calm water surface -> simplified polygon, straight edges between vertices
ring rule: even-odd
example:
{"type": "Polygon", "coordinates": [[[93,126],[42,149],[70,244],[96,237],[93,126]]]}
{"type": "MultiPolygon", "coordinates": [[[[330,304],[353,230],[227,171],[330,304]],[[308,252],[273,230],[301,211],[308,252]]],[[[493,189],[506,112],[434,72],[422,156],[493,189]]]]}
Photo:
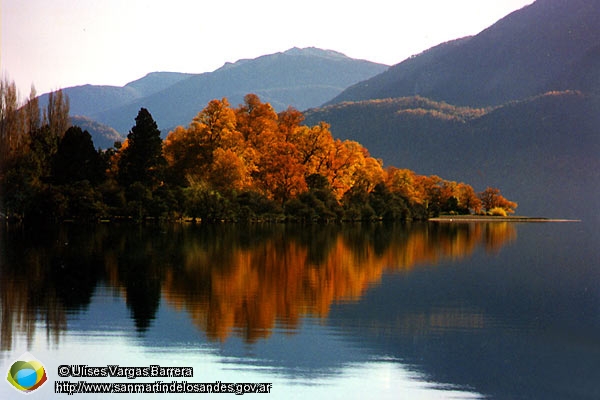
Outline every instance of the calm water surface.
{"type": "MultiPolygon", "coordinates": [[[[524,224],[504,223],[314,226],[253,225],[193,226],[182,225],[148,226],[110,225],[92,227],[66,226],[50,229],[0,228],[0,299],[1,307],[0,370],[4,378],[11,363],[26,351],[45,364],[49,381],[30,398],[140,398],[144,395],[54,394],[55,380],[79,381],[83,378],[58,378],[59,364],[115,365],[141,367],[152,365],[193,367],[194,378],[87,378],[88,382],[148,382],[161,381],[216,382],[271,382],[271,394],[245,394],[253,398],[504,399],[600,399],[600,257],[598,228],[581,223],[524,224]]],[[[22,398],[5,382],[0,383],[0,399],[22,398]]],[[[152,395],[156,398],[192,398],[198,395],[152,395]]]]}

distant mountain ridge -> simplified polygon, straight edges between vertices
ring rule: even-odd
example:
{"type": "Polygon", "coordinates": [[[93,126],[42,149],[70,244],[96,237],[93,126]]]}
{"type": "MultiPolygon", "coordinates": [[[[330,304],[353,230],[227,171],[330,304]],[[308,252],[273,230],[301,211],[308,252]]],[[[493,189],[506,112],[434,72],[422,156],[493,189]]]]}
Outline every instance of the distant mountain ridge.
{"type": "Polygon", "coordinates": [[[418,95],[459,105],[481,106],[496,105],[540,94],[549,90],[566,88],[561,83],[572,69],[585,62],[595,53],[597,61],[597,47],[600,43],[600,3],[596,0],[538,0],[532,4],[510,14],[477,35],[446,43],[433,48],[392,67],[384,73],[352,86],[326,104],[332,104],[347,101],[402,97],[418,95]]]}
{"type": "MultiPolygon", "coordinates": [[[[291,106],[301,110],[318,106],[341,92],[350,85],[383,72],[388,66],[363,60],[352,59],[339,52],[314,48],[292,48],[287,51],[229,63],[214,71],[200,74],[186,74],[161,72],[149,74],[138,80],[121,87],[86,85],[63,89],[70,99],[72,115],[82,115],[114,128],[124,136],[129,131],[140,108],[145,106],[152,114],[164,136],[172,128],[178,125],[185,125],[213,99],[227,97],[232,105],[240,104],[247,93],[255,93],[279,111],[291,106]]],[[[47,101],[47,94],[41,97],[42,107],[47,101]]]]}
{"type": "MultiPolygon", "coordinates": [[[[115,107],[127,104],[131,102],[162,90],[184,79],[188,78],[194,74],[167,72],[154,72],[148,74],[142,78],[131,82],[122,87],[103,85],[92,85],[88,84],[84,85],[66,88],[62,91],[69,97],[70,103],[70,114],[90,117],[95,113],[101,112],[115,107]]],[[[40,96],[40,106],[45,107],[48,101],[48,95],[47,93],[40,96]]]]}

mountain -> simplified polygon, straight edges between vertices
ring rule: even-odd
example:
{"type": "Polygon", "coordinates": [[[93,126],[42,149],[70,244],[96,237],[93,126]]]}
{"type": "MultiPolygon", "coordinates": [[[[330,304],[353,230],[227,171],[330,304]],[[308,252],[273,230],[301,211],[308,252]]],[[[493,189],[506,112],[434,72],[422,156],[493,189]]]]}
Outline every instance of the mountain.
{"type": "Polygon", "coordinates": [[[532,4],[510,14],[477,35],[441,44],[390,68],[381,74],[352,86],[322,107],[308,111],[306,122],[312,124],[322,120],[330,122],[334,136],[359,141],[386,164],[469,183],[479,191],[489,185],[500,188],[506,197],[519,203],[518,214],[583,219],[600,222],[600,213],[590,201],[600,196],[600,48],[600,0],[538,0],[532,4]]]}
{"type": "Polygon", "coordinates": [[[290,106],[301,109],[317,106],[336,95],[351,84],[375,75],[385,70],[387,66],[366,61],[351,59],[340,53],[313,48],[302,49],[294,48],[285,52],[268,55],[248,60],[240,60],[235,63],[228,63],[214,72],[200,74],[181,81],[161,91],[119,107],[92,114],[92,118],[111,126],[123,133],[127,132],[133,124],[133,120],[141,106],[150,111],[166,136],[166,130],[178,125],[188,125],[194,116],[205,107],[211,99],[227,97],[230,103],[234,106],[243,102],[243,97],[249,93],[255,93],[265,102],[269,102],[278,112],[290,106]]]}
{"type": "MultiPolygon", "coordinates": [[[[194,116],[204,108],[211,99],[227,97],[233,106],[242,103],[245,95],[251,92],[259,95],[262,101],[270,103],[276,110],[280,111],[292,106],[300,110],[318,106],[341,92],[348,86],[383,72],[389,66],[350,58],[338,52],[313,48],[292,48],[287,51],[226,64],[213,72],[199,74],[155,73],[121,87],[87,85],[64,89],[70,100],[71,114],[85,116],[114,128],[122,134],[126,134],[133,125],[135,117],[142,106],[149,110],[165,135],[176,125],[188,125],[194,116]]],[[[43,95],[40,103],[43,107],[47,102],[47,95],[43,95]]]]}
{"type": "Polygon", "coordinates": [[[70,119],[71,124],[78,126],[83,130],[89,132],[96,148],[107,149],[113,147],[114,143],[118,141],[124,141],[125,138],[112,128],[103,124],[99,123],[84,116],[71,116],[70,119]]]}
{"type": "Polygon", "coordinates": [[[549,93],[495,107],[485,108],[459,107],[418,97],[341,103],[306,112],[306,123],[311,125],[323,120],[331,124],[332,133],[339,138],[357,140],[367,148],[374,157],[383,159],[386,165],[412,169],[418,173],[427,175],[436,174],[446,179],[468,182],[479,192],[489,186],[499,187],[506,197],[519,203],[518,213],[522,215],[539,215],[553,217],[582,218],[589,217],[600,222],[600,214],[592,204],[600,195],[600,97],[575,91],[549,93]]]}
{"type": "Polygon", "coordinates": [[[600,44],[590,49],[580,58],[568,66],[568,67],[547,89],[559,89],[557,90],[573,89],[600,94],[600,74],[597,72],[600,71],[600,44]]]}
{"type": "MultiPolygon", "coordinates": [[[[70,103],[70,115],[83,115],[89,117],[94,114],[108,109],[127,104],[136,100],[160,91],[178,82],[191,76],[192,74],[165,72],[155,72],[147,75],[122,87],[97,85],[85,85],[66,88],[62,91],[69,97],[70,103]]],[[[40,96],[40,107],[45,108],[48,102],[48,94],[44,94],[40,96]]]]}
{"type": "MultiPolygon", "coordinates": [[[[537,0],[536,2],[512,13],[477,35],[442,44],[392,67],[384,73],[350,87],[326,104],[333,104],[346,101],[403,97],[418,95],[454,104],[476,106],[500,105],[512,100],[518,100],[556,89],[565,89],[564,80],[577,78],[576,69],[591,63],[598,64],[598,46],[600,42],[600,3],[596,0],[537,0]]],[[[596,82],[594,89],[598,89],[597,76],[595,72],[596,82]]]]}
{"type": "Polygon", "coordinates": [[[126,88],[135,90],[138,98],[142,98],[161,91],[181,81],[193,76],[195,74],[172,72],[152,72],[142,78],[129,83],[124,87],[126,88]]]}

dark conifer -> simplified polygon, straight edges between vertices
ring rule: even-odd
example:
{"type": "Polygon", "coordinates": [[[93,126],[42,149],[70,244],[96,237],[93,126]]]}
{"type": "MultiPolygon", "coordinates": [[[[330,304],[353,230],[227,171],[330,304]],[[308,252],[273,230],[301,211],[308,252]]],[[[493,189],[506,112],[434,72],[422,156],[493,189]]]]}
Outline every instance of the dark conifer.
{"type": "Polygon", "coordinates": [[[52,160],[52,174],[55,182],[59,184],[68,184],[80,181],[86,180],[93,184],[97,184],[103,179],[105,168],[100,154],[95,150],[91,136],[87,131],[83,131],[80,127],[75,126],[68,129],[65,133],[58,146],[58,149],[52,160]]]}
{"type": "Polygon", "coordinates": [[[132,128],[127,137],[128,142],[126,148],[122,150],[123,152],[119,161],[119,172],[118,179],[120,184],[126,186],[130,185],[135,182],[139,182],[146,186],[151,187],[160,181],[162,172],[165,162],[162,152],[162,141],[159,130],[156,123],[147,109],[141,108],[135,120],[136,124],[132,128]]]}

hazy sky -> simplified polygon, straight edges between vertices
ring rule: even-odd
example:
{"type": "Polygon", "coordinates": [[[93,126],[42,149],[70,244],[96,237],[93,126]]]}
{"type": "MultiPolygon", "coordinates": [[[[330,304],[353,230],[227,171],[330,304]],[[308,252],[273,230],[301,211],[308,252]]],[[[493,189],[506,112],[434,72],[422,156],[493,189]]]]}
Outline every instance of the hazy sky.
{"type": "Polygon", "coordinates": [[[392,65],[441,42],[477,33],[511,12],[533,2],[528,0],[374,0],[353,2],[332,0],[306,0],[294,2],[277,0],[1,0],[1,69],[3,74],[16,82],[23,97],[28,96],[31,83],[35,84],[39,94],[55,89],[87,83],[121,86],[152,71],[201,72],[213,71],[225,63],[286,50],[292,47],[312,46],[339,51],[349,56],[392,65]]]}

